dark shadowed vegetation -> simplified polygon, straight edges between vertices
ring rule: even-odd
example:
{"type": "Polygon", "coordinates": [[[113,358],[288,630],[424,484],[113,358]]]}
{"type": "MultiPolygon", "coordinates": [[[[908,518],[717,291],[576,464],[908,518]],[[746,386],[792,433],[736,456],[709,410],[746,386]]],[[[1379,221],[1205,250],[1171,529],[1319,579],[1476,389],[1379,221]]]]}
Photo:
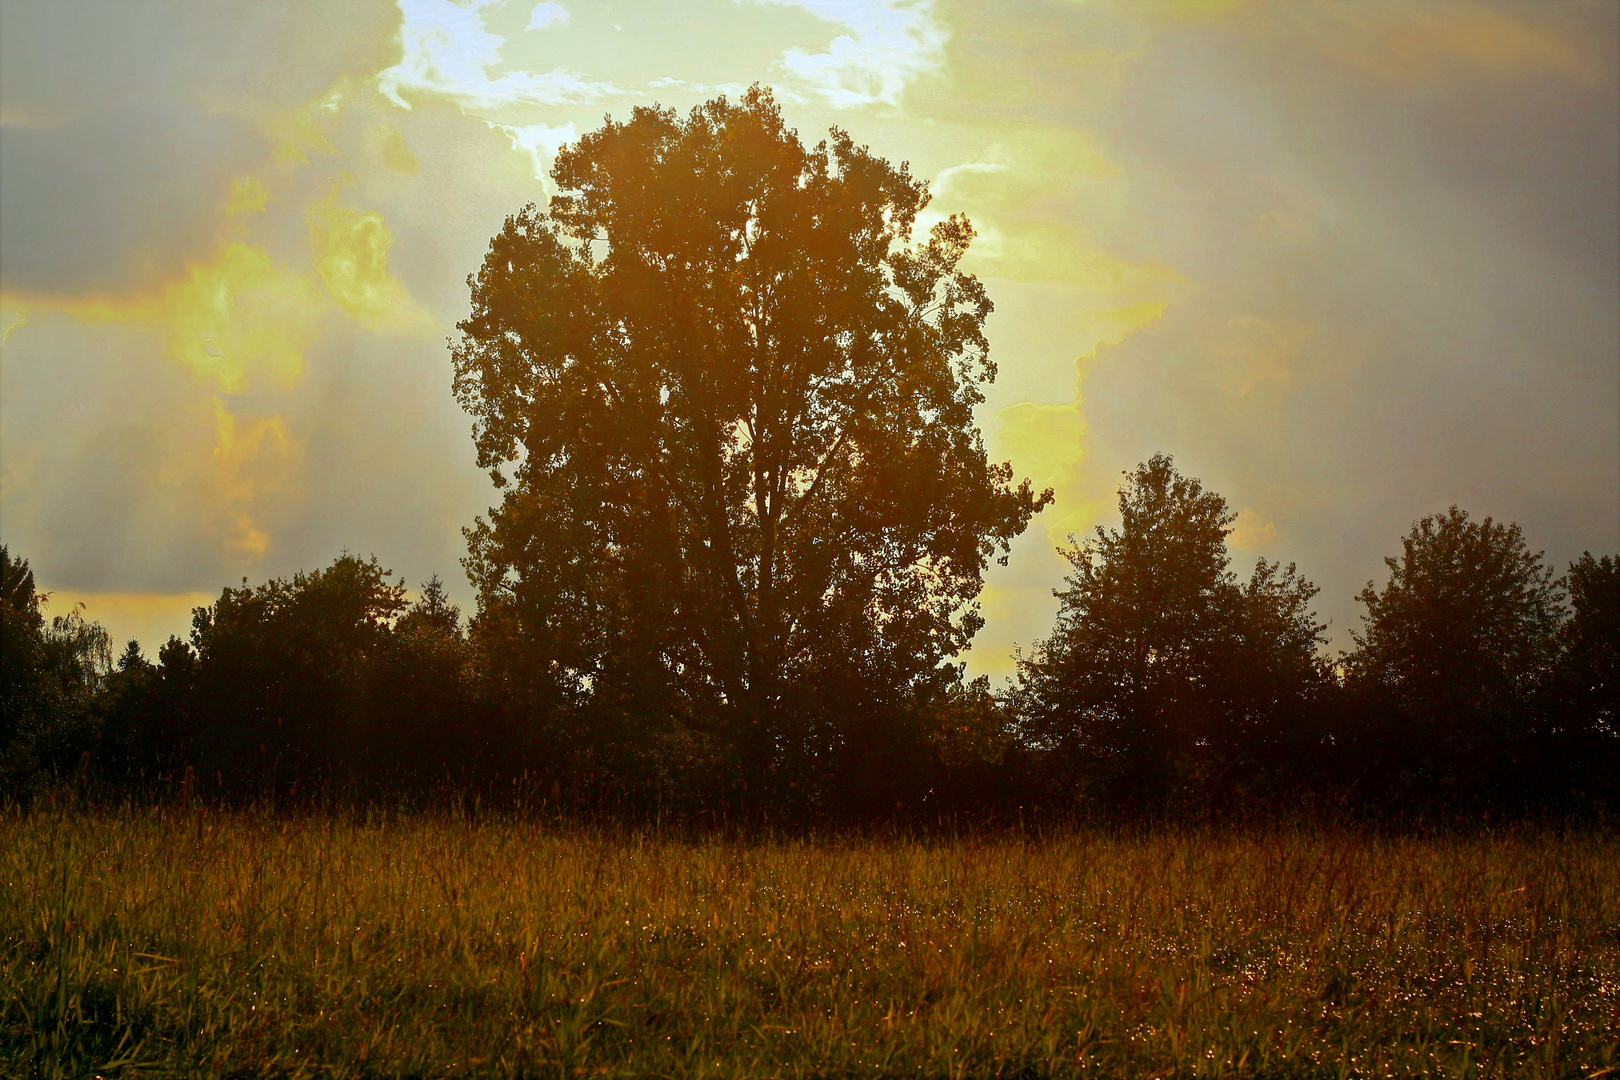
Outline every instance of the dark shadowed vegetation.
{"type": "Polygon", "coordinates": [[[1453,509],[1415,524],[1382,589],[1367,586],[1365,627],[1352,651],[1330,659],[1308,603],[1316,589],[1294,569],[1263,560],[1242,580],[1227,567],[1225,502],[1157,457],[1132,474],[1120,497],[1124,524],[1075,545],[1056,628],[1026,657],[1005,693],[940,662],[929,690],[904,710],[863,712],[857,699],[845,724],[879,746],[866,758],[832,732],[761,777],[741,773],[715,718],[684,701],[681,724],[662,710],[647,718],[594,680],[549,697],[514,670],[513,626],[485,610],[467,625],[434,579],[412,601],[376,560],[343,555],[325,570],[225,591],[196,615],[189,640],[170,639],[152,664],[133,641],[114,662],[104,630],[74,612],[46,621],[26,563],[5,552],[5,783],[16,800],[68,783],[99,800],[201,795],[212,801],[328,805],[335,799],[524,803],[598,817],[789,824],[1060,818],[1231,821],[1299,814],[1406,822],[1612,814],[1620,775],[1615,682],[1619,575],[1615,558],[1583,556],[1560,578],[1526,549],[1518,530],[1453,509]],[[609,722],[599,718],[600,693],[618,702],[609,722]]]}

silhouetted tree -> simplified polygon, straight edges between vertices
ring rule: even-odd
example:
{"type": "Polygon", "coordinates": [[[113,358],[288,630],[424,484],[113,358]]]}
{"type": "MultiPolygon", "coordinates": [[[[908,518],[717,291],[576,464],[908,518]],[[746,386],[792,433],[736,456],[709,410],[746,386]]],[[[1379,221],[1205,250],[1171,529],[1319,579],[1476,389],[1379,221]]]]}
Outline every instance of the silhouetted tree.
{"type": "Polygon", "coordinates": [[[34,576],[25,559],[13,558],[8,549],[0,544],[0,781],[14,783],[34,767],[27,737],[36,725],[42,701],[44,654],[44,618],[40,610],[42,599],[36,591],[34,576]]]}
{"type": "Polygon", "coordinates": [[[391,583],[380,563],[344,554],[326,569],[252,587],[226,588],[212,606],[195,610],[190,647],[194,661],[177,650],[163,662],[189,678],[199,766],[238,782],[277,783],[331,778],[365,768],[372,736],[361,721],[370,659],[383,648],[392,623],[405,607],[403,586],[391,583]]]}
{"type": "Polygon", "coordinates": [[[1120,530],[1103,529],[1062,552],[1071,565],[1053,634],[1019,662],[1019,681],[1011,697],[1027,738],[1056,755],[1060,776],[1079,793],[1095,795],[1114,805],[1157,811],[1176,801],[1237,798],[1275,785],[1310,741],[1310,722],[1331,682],[1319,652],[1322,628],[1308,605],[1317,590],[1294,570],[1261,560],[1245,584],[1230,573],[1225,541],[1234,518],[1223,498],[1177,472],[1170,457],[1158,454],[1132,472],[1119,494],[1120,530]]]}
{"type": "Polygon", "coordinates": [[[110,639],[105,629],[97,623],[85,618],[83,606],[78,604],[66,614],[53,617],[43,633],[43,673],[46,683],[45,692],[48,699],[54,699],[58,714],[67,715],[76,712],[89,702],[102,687],[107,676],[113,668],[110,639]]]}
{"type": "Polygon", "coordinates": [[[498,771],[503,763],[486,760],[495,745],[486,711],[475,706],[471,648],[462,629],[459,609],[450,602],[440,579],[435,575],[423,586],[419,599],[398,617],[376,651],[369,656],[366,680],[368,691],[361,722],[367,755],[363,770],[376,781],[420,784],[438,780],[466,784],[476,781],[481,772],[498,771]]]}
{"type": "Polygon", "coordinates": [[[934,701],[925,720],[935,760],[933,785],[922,808],[930,813],[988,813],[1007,812],[1037,805],[1039,793],[1032,788],[1028,755],[1020,740],[1016,715],[992,691],[989,677],[984,676],[956,682],[934,701]]]}
{"type": "Polygon", "coordinates": [[[1610,737],[1620,737],[1620,654],[1620,558],[1609,556],[1594,558],[1589,551],[1570,565],[1566,582],[1571,614],[1559,631],[1560,674],[1567,700],[1585,719],[1586,727],[1610,737]]]}
{"type": "Polygon", "coordinates": [[[992,307],[978,281],[956,268],[974,233],[960,217],[939,223],[920,247],[908,243],[927,186],[838,133],[811,149],[786,128],[769,93],[754,88],[737,105],[717,98],[682,119],[671,110],[637,108],[627,123],[610,122],[558,154],[549,215],[531,205],[506,222],[472,285],[472,311],[453,350],[456,397],[474,417],[479,462],[507,492],[500,507],[470,529],[469,571],[479,594],[480,653],[498,665],[508,693],[550,713],[535,720],[600,770],[656,779],[672,762],[787,799],[837,778],[882,800],[928,750],[919,703],[945,692],[957,673],[948,663],[982,624],[975,605],[985,567],[1048,499],[988,461],[971,413],[993,372],[982,327],[992,307]]]}
{"type": "Polygon", "coordinates": [[[41,612],[46,597],[37,590],[26,560],[12,557],[4,546],[0,546],[0,718],[0,778],[17,782],[33,770],[72,764],[93,744],[95,733],[91,707],[113,665],[107,633],[100,625],[84,618],[82,606],[47,621],[41,612]]]}
{"type": "Polygon", "coordinates": [[[99,736],[96,771],[107,780],[133,790],[150,789],[183,777],[185,767],[197,764],[195,718],[195,654],[184,641],[173,637],[159,650],[159,663],[154,665],[142,654],[138,642],[130,640],[97,700],[95,712],[99,736]]]}
{"type": "Polygon", "coordinates": [[[1519,525],[1472,519],[1455,505],[1446,512],[1421,518],[1404,539],[1402,555],[1385,558],[1391,576],[1381,591],[1371,581],[1357,598],[1368,608],[1354,650],[1345,659],[1347,685],[1357,703],[1362,759],[1377,766],[1367,781],[1375,789],[1391,783],[1414,795],[1453,805],[1470,805],[1502,794],[1516,784],[1508,754],[1528,719],[1531,694],[1552,669],[1562,613],[1562,590],[1540,554],[1527,549],[1519,525]]]}
{"type": "Polygon", "coordinates": [[[1519,755],[1532,764],[1532,775],[1526,778],[1532,796],[1543,803],[1604,804],[1620,807],[1620,677],[1620,557],[1594,558],[1589,552],[1570,564],[1565,580],[1570,610],[1556,637],[1557,662],[1542,688],[1534,715],[1535,726],[1519,755]]]}

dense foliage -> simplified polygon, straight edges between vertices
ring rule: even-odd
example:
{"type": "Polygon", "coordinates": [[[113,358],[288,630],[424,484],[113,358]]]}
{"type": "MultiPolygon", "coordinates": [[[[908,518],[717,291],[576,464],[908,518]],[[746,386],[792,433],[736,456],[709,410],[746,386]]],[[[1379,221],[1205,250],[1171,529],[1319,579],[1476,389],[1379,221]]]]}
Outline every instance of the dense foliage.
{"type": "Polygon", "coordinates": [[[1054,755],[1061,783],[1115,805],[1156,810],[1177,803],[1227,803],[1300,785],[1298,771],[1316,764],[1312,736],[1318,735],[1332,681],[1319,624],[1309,605],[1317,590],[1290,566],[1260,560],[1245,583],[1230,572],[1225,540],[1234,517],[1223,498],[1176,472],[1169,457],[1157,455],[1134,472],[1120,495],[1121,529],[1105,530],[1063,552],[1072,566],[1053,635],[1020,661],[1020,678],[1011,700],[1026,737],[1054,755]]]}
{"type": "Polygon", "coordinates": [[[453,348],[457,397],[474,417],[479,458],[506,496],[471,532],[469,569],[479,596],[478,637],[502,643],[488,654],[523,694],[523,722],[560,728],[571,745],[589,746],[595,770],[644,782],[674,767],[729,786],[812,803],[828,785],[879,803],[893,800],[923,747],[917,717],[950,688],[951,660],[983,622],[975,607],[984,570],[1047,500],[988,460],[971,412],[992,374],[982,324],[992,308],[980,282],[956,269],[974,233],[959,217],[936,224],[924,244],[909,243],[927,186],[839,134],[810,149],[786,128],[769,94],[756,88],[736,104],[716,99],[682,119],[671,110],[637,109],[627,123],[610,122],[559,153],[549,213],[530,206],[505,222],[473,284],[472,313],[453,348]]]}
{"type": "Polygon", "coordinates": [[[196,614],[189,642],[171,638],[151,664],[133,641],[113,665],[104,632],[77,612],[45,621],[27,563],[5,552],[5,778],[15,793],[50,777],[78,776],[133,792],[198,790],[229,798],[317,792],[465,794],[633,813],[750,811],[782,818],[1074,811],[1128,815],[1229,816],[1315,805],[1378,815],[1613,811],[1620,767],[1615,681],[1620,627],[1620,559],[1585,555],[1556,578],[1513,527],[1453,510],[1418,521],[1390,565],[1389,583],[1363,591],[1368,610],[1354,650],[1331,662],[1309,603],[1317,590],[1292,567],[1261,560],[1246,580],[1231,572],[1224,541],[1232,518],[1222,499],[1157,456],[1130,474],[1120,496],[1122,524],[1069,547],[1070,575],[1052,635],[1021,660],[1019,677],[1003,695],[947,666],[942,691],[913,712],[906,755],[883,780],[896,801],[874,807],[871,777],[827,770],[806,802],[803,776],[751,791],[701,769],[720,766],[667,739],[666,717],[624,706],[612,727],[578,734],[558,725],[499,651],[506,623],[471,633],[435,578],[412,604],[376,560],[344,555],[323,571],[227,590],[196,614]],[[610,773],[610,763],[640,759],[641,773],[610,773]]]}

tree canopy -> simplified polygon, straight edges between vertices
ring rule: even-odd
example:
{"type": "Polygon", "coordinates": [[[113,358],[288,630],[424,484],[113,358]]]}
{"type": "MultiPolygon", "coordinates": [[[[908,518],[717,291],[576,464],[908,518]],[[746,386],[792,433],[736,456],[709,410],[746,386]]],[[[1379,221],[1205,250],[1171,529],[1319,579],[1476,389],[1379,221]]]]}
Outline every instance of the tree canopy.
{"type": "Polygon", "coordinates": [[[531,205],[507,220],[472,282],[472,312],[453,347],[456,397],[474,417],[479,461],[506,491],[501,505],[470,531],[469,573],[479,591],[481,631],[505,642],[515,677],[542,684],[529,699],[577,713],[622,744],[697,736],[740,778],[784,784],[827,769],[864,769],[908,740],[904,718],[956,676],[950,663],[982,624],[975,605],[985,570],[1049,498],[987,458],[972,412],[994,372],[982,326],[992,307],[980,282],[958,268],[974,233],[965,218],[949,217],[914,244],[912,230],[929,197],[925,184],[836,131],[812,148],[787,129],[768,92],[755,88],[736,103],[717,98],[684,116],[649,107],[584,136],[558,155],[549,212],[531,205]]]}
{"type": "Polygon", "coordinates": [[[1570,565],[1566,581],[1572,615],[1559,631],[1560,675],[1554,682],[1567,710],[1579,718],[1576,722],[1592,735],[1613,739],[1620,734],[1620,558],[1612,556],[1595,557],[1588,551],[1570,565]]]}
{"type": "Polygon", "coordinates": [[[1065,776],[1109,801],[1153,811],[1175,798],[1217,799],[1265,785],[1289,758],[1287,744],[1308,742],[1311,716],[1330,681],[1319,652],[1323,631],[1309,605],[1317,589],[1289,566],[1259,560],[1249,580],[1241,584],[1230,570],[1225,540],[1235,517],[1222,497],[1176,471],[1172,459],[1159,453],[1130,473],[1119,495],[1120,529],[1103,529],[1061,551],[1071,565],[1053,634],[1021,661],[1014,701],[1027,734],[1063,758],[1065,776]]]}
{"type": "Polygon", "coordinates": [[[1453,715],[1487,710],[1525,687],[1546,666],[1560,621],[1561,587],[1539,553],[1529,551],[1517,524],[1474,519],[1454,505],[1447,512],[1422,517],[1402,541],[1402,554],[1385,558],[1390,578],[1382,590],[1370,581],[1357,598],[1367,607],[1351,666],[1354,677],[1383,685],[1409,703],[1453,715]]]}

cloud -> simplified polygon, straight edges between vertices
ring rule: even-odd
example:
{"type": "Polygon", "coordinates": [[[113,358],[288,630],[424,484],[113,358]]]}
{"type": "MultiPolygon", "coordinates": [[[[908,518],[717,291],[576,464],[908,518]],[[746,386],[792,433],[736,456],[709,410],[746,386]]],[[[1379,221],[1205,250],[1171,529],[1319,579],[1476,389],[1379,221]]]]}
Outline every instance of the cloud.
{"type": "Polygon", "coordinates": [[[214,398],[216,436],[212,454],[216,472],[216,506],[223,515],[229,541],[235,549],[252,556],[264,555],[270,544],[270,536],[256,519],[257,506],[290,482],[300,462],[299,448],[290,437],[285,419],[280,415],[244,419],[230,412],[222,398],[214,398]]]}
{"type": "Polygon", "coordinates": [[[1269,548],[1277,543],[1278,532],[1274,522],[1252,506],[1246,506],[1238,515],[1227,538],[1229,547],[1246,552],[1257,553],[1269,548]]]}
{"type": "Polygon", "coordinates": [[[170,357],[225,394],[241,394],[257,383],[288,388],[302,372],[302,352],[314,335],[321,303],[310,279],[274,261],[264,247],[233,240],[222,245],[211,259],[188,264],[180,277],[152,291],[132,296],[66,297],[10,294],[7,305],[22,312],[54,311],[88,323],[125,323],[151,327],[163,334],[170,357]]]}
{"type": "Polygon", "coordinates": [[[400,131],[389,124],[377,124],[371,131],[369,140],[387,169],[395,174],[403,176],[415,176],[420,174],[421,168],[420,163],[409,147],[400,131]]]}
{"type": "Polygon", "coordinates": [[[127,290],[171,274],[210,243],[219,221],[208,209],[219,206],[233,177],[251,169],[263,150],[250,125],[232,118],[165,110],[138,99],[48,128],[0,127],[0,281],[10,291],[81,293],[127,290]]]}
{"type": "Polygon", "coordinates": [[[544,72],[512,71],[492,76],[491,69],[499,65],[505,38],[487,29],[484,14],[501,0],[477,0],[466,7],[447,0],[399,0],[404,20],[400,30],[401,62],[379,73],[377,86],[386,97],[400,108],[411,109],[407,94],[434,94],[469,110],[494,110],[516,105],[556,106],[593,102],[617,91],[610,83],[589,80],[563,67],[544,72]]]}
{"type": "MultiPolygon", "coordinates": [[[[127,437],[148,445],[152,472],[123,480],[130,493],[145,491],[158,504],[150,485],[169,477],[205,499],[185,513],[204,523],[225,549],[253,559],[267,554],[272,544],[266,511],[293,487],[303,464],[303,446],[279,408],[262,405],[299,385],[310,346],[333,329],[338,313],[372,331],[395,332],[432,324],[387,267],[393,236],[381,214],[338,205],[340,179],[305,209],[310,261],[306,270],[287,264],[251,236],[253,227],[277,200],[263,178],[250,174],[234,178],[213,219],[219,232],[211,255],[188,261],[173,278],[129,292],[90,295],[1,292],[8,327],[15,330],[41,318],[106,328],[120,340],[156,339],[163,353],[194,381],[167,405],[173,413],[202,406],[207,410],[158,438],[132,431],[127,437]]],[[[336,113],[343,94],[335,90],[294,111],[294,129],[320,130],[297,122],[295,118],[336,113]]],[[[29,476],[7,472],[7,505],[33,484],[29,476]]]]}
{"type": "Polygon", "coordinates": [[[1216,353],[1224,365],[1222,384],[1229,394],[1239,397],[1270,391],[1280,394],[1287,391],[1295,381],[1297,367],[1311,335],[1311,325],[1300,320],[1266,319],[1251,315],[1237,315],[1227,320],[1222,341],[1216,347],[1216,353]]]}
{"type": "Polygon", "coordinates": [[[759,0],[759,2],[796,6],[844,29],[822,52],[811,52],[797,45],[784,51],[778,64],[794,81],[788,89],[798,89],[839,109],[877,105],[898,106],[907,86],[922,76],[941,69],[949,31],[934,15],[934,0],[759,0]]]}
{"type": "Polygon", "coordinates": [[[20,549],[38,552],[40,573],[47,584],[94,590],[194,588],[215,575],[222,563],[254,564],[270,550],[279,504],[290,494],[301,467],[301,451],[281,413],[219,393],[176,365],[161,362],[162,335],[131,323],[90,323],[45,310],[11,338],[4,350],[3,493],[7,534],[20,549]]]}
{"type": "Polygon", "coordinates": [[[528,155],[533,164],[535,178],[549,190],[549,166],[562,146],[578,139],[578,131],[573,122],[554,126],[542,123],[522,125],[489,124],[493,128],[502,131],[509,137],[514,149],[528,155]]]}
{"type": "MultiPolygon", "coordinates": [[[[226,546],[250,555],[264,554],[270,539],[259,519],[260,503],[290,482],[299,454],[280,415],[246,418],[234,416],[227,400],[259,387],[287,389],[296,383],[303,369],[303,352],[317,334],[323,303],[311,278],[275,262],[262,247],[234,241],[225,243],[211,260],[189,265],[182,277],[153,292],[126,298],[38,298],[14,305],[87,324],[101,324],[158,334],[170,359],[213,388],[211,446],[204,459],[167,460],[161,468],[209,498],[205,519],[213,519],[226,546]]],[[[134,491],[147,486],[131,477],[134,491]]]]}
{"type": "Polygon", "coordinates": [[[1524,77],[1547,73],[1587,83],[1595,77],[1600,67],[1587,44],[1498,5],[1450,2],[1420,4],[1322,3],[1290,9],[1284,23],[1327,55],[1374,78],[1404,84],[1433,83],[1452,77],[1460,70],[1472,70],[1499,77],[1524,77]]]}
{"type": "Polygon", "coordinates": [[[0,344],[4,343],[15,329],[24,324],[27,320],[26,313],[22,304],[12,300],[8,306],[0,306],[0,344]]]}
{"type": "Polygon", "coordinates": [[[1099,352],[1158,320],[1187,286],[1171,268],[1110,250],[1098,241],[1094,222],[1120,212],[1122,170],[1086,131],[1028,125],[1003,129],[979,159],[941,169],[930,186],[935,198],[923,220],[965,210],[980,234],[965,264],[991,281],[1002,295],[1014,288],[1021,322],[1039,322],[1047,337],[1041,357],[1028,355],[1029,343],[1017,341],[1018,353],[1010,356],[1002,341],[1021,335],[994,321],[991,328],[993,355],[1004,372],[988,399],[999,406],[989,440],[991,451],[1041,488],[1053,487],[1057,502],[1037,520],[1050,542],[1059,545],[1094,522],[1108,495],[1093,489],[1083,469],[1088,431],[1084,416],[1082,377],[1099,352]],[[1039,289],[1035,311],[1022,304],[1024,294],[1039,289]],[[1060,319],[1041,308],[1064,308],[1060,319]]]}
{"type": "Polygon", "coordinates": [[[1121,167],[1099,148],[1094,137],[1082,130],[1031,125],[1005,129],[983,149],[983,159],[964,162],[937,172],[931,185],[933,204],[918,221],[925,226],[953,212],[967,212],[980,236],[969,255],[970,265],[977,273],[1015,281],[1057,281],[1078,285],[1107,297],[1107,307],[1168,298],[1180,276],[1168,267],[1120,255],[1099,241],[1098,229],[1121,211],[1126,195],[1121,167]]]}
{"type": "Polygon", "coordinates": [[[1087,426],[1083,405],[1084,375],[1100,351],[1119,344],[1125,338],[1162,317],[1165,304],[1145,303],[1107,313],[1115,319],[1112,331],[1075,360],[1072,399],[1061,403],[1044,404],[1022,402],[1002,408],[995,416],[998,423],[991,440],[995,455],[1009,459],[1020,475],[1028,475],[1037,489],[1053,488],[1056,502],[1037,519],[1052,544],[1063,544],[1069,535],[1085,531],[1096,519],[1109,493],[1099,490],[1085,471],[1087,426]]]}
{"type": "Polygon", "coordinates": [[[244,4],[55,0],[47,4],[0,4],[0,231],[0,279],[7,290],[67,294],[126,293],[171,277],[214,248],[218,210],[232,178],[261,169],[266,153],[258,117],[304,102],[347,72],[379,70],[398,16],[388,4],[311,4],[273,0],[244,4]]]}
{"type": "Polygon", "coordinates": [[[546,0],[535,5],[525,28],[527,30],[543,30],[556,25],[566,25],[570,20],[570,12],[562,4],[546,0]]]}
{"type": "Polygon", "coordinates": [[[394,237],[380,214],[338,206],[336,188],[310,206],[306,215],[315,270],[331,299],[349,316],[375,330],[403,329],[431,322],[415,306],[403,285],[389,273],[388,260],[394,237]]]}

